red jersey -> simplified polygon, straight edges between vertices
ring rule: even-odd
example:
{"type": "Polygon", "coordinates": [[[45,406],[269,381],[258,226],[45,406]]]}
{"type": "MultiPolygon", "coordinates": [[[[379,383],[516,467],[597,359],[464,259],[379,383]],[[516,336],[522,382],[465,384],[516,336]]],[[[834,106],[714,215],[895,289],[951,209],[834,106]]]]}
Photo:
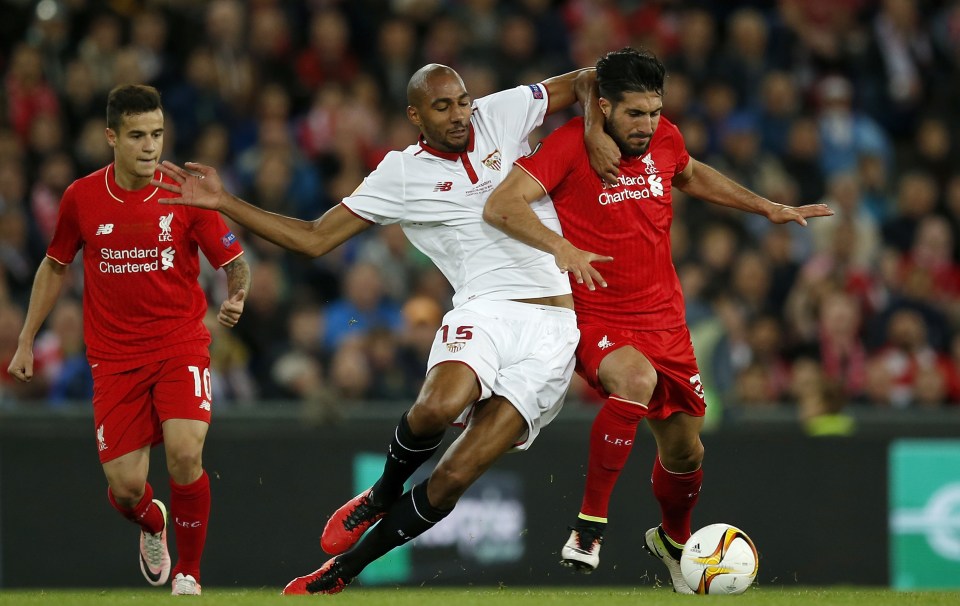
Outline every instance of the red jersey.
{"type": "MultiPolygon", "coordinates": [[[[100,372],[126,370],[179,355],[209,355],[210,335],[202,322],[207,308],[206,296],[198,283],[199,269],[198,246],[214,268],[219,268],[238,257],[243,250],[218,213],[191,207],[157,204],[159,199],[176,195],[151,185],[133,192],[124,190],[116,183],[112,164],[72,183],[62,197],[54,234],[46,255],[62,265],[70,264],[78,250],[83,249],[84,287],[83,299],[85,339],[88,361],[100,372]]],[[[165,179],[158,170],[156,179],[165,179]]]]}
{"type": "Polygon", "coordinates": [[[638,157],[622,157],[620,164],[619,185],[606,185],[591,167],[583,141],[584,131],[582,118],[574,118],[549,135],[533,153],[516,161],[517,165],[539,182],[552,198],[559,217],[564,237],[580,249],[614,257],[614,261],[595,265],[609,286],[591,291],[571,280],[577,315],[580,324],[599,323],[630,330],[655,330],[675,328],[685,323],[684,302],[679,280],[672,262],[670,232],[673,214],[671,181],[690,161],[679,129],[662,116],[645,155],[638,157]]]}

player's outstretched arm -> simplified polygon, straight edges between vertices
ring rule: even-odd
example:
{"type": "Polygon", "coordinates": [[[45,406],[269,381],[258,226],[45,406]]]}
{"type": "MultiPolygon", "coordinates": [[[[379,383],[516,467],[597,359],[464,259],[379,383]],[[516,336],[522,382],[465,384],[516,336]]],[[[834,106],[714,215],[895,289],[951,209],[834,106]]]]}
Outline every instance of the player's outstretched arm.
{"type": "Polygon", "coordinates": [[[205,165],[187,162],[184,168],[165,160],[159,167],[160,171],[171,180],[153,180],[151,184],[181,196],[159,200],[163,204],[180,204],[218,211],[263,238],[286,249],[315,257],[329,252],[357,233],[369,228],[371,224],[356,216],[341,205],[337,205],[315,221],[306,221],[266,211],[241,200],[225,190],[215,169],[205,165]]]}
{"type": "Polygon", "coordinates": [[[606,283],[599,271],[591,263],[612,261],[613,258],[582,250],[575,247],[567,240],[544,225],[530,207],[530,203],[542,197],[545,193],[540,184],[520,168],[515,166],[500,185],[491,193],[484,207],[483,216],[485,221],[514,238],[535,248],[553,254],[559,268],[572,274],[578,283],[586,284],[589,290],[595,290],[597,284],[606,287],[606,283]]]}
{"type": "Polygon", "coordinates": [[[831,216],[835,213],[827,204],[813,204],[795,207],[778,204],[760,196],[735,182],[709,166],[691,158],[686,168],[674,178],[673,185],[687,194],[705,201],[732,208],[765,216],[774,223],[782,223],[795,222],[806,227],[808,218],[831,216]]]}
{"type": "Polygon", "coordinates": [[[46,256],[41,263],[34,280],[24,325],[19,336],[17,349],[8,366],[7,372],[21,382],[28,382],[32,379],[34,359],[33,348],[36,335],[55,304],[65,278],[67,267],[46,256]]]}

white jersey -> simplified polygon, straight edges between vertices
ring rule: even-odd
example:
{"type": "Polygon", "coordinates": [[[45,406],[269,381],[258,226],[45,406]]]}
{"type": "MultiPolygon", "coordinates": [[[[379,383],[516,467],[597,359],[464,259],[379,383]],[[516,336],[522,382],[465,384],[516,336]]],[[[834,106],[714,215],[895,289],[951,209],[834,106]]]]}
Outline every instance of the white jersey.
{"type": "MultiPolygon", "coordinates": [[[[484,221],[481,215],[488,196],[501,182],[516,159],[529,153],[528,135],[543,121],[548,105],[547,90],[541,83],[503,91],[474,101],[469,148],[463,153],[446,153],[430,148],[423,139],[401,152],[390,152],[357,190],[341,203],[358,216],[377,224],[400,223],[410,242],[430,258],[454,287],[453,305],[457,307],[473,299],[499,300],[532,298],[568,294],[571,290],[568,279],[556,266],[553,256],[517,241],[484,221]]],[[[560,234],[559,222],[552,202],[546,196],[530,206],[545,225],[560,234]]]]}

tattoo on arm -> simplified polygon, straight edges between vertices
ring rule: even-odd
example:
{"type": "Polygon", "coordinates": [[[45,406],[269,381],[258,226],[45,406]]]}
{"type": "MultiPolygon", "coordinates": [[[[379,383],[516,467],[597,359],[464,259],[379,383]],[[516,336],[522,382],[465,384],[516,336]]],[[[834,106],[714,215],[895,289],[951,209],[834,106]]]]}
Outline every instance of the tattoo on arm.
{"type": "Polygon", "coordinates": [[[235,259],[223,267],[228,279],[228,297],[234,295],[239,289],[244,289],[249,296],[250,291],[251,277],[249,266],[243,255],[235,259]]]}

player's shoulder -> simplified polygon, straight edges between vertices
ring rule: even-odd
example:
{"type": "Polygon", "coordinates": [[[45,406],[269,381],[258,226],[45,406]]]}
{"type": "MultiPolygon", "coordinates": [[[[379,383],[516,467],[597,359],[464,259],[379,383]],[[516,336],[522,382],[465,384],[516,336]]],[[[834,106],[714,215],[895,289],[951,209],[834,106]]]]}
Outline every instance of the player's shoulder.
{"type": "Polygon", "coordinates": [[[545,104],[549,103],[549,96],[545,86],[541,83],[535,84],[525,84],[501,90],[473,100],[473,109],[476,117],[481,119],[487,114],[499,112],[523,112],[530,105],[545,104]]]}
{"type": "Polygon", "coordinates": [[[75,180],[71,185],[79,188],[96,187],[105,187],[107,173],[111,165],[107,165],[75,180]]]}
{"type": "Polygon", "coordinates": [[[411,162],[417,159],[419,154],[423,151],[422,147],[416,144],[412,144],[402,150],[390,150],[377,165],[372,174],[374,174],[396,178],[402,178],[408,167],[411,162]]]}
{"type": "Polygon", "coordinates": [[[566,137],[575,136],[582,136],[585,128],[584,123],[584,118],[581,116],[577,116],[572,118],[556,129],[554,132],[566,137]]]}
{"type": "Polygon", "coordinates": [[[70,201],[79,198],[83,199],[95,194],[106,191],[106,177],[109,166],[108,165],[75,180],[66,188],[62,197],[63,201],[70,201]]]}
{"type": "Polygon", "coordinates": [[[413,174],[424,171],[426,167],[410,165],[417,162],[417,155],[422,149],[419,145],[413,144],[402,150],[392,150],[387,153],[363,181],[363,189],[368,192],[377,187],[391,188],[402,183],[413,174]]]}
{"type": "Polygon", "coordinates": [[[664,135],[672,137],[680,135],[680,130],[674,123],[665,116],[661,115],[657,130],[662,132],[664,135]]]}
{"type": "Polygon", "coordinates": [[[574,150],[583,149],[585,154],[585,149],[582,143],[584,135],[584,121],[582,117],[578,116],[569,120],[557,128],[543,139],[543,144],[550,148],[556,149],[561,148],[569,152],[571,151],[571,145],[574,150]]]}

